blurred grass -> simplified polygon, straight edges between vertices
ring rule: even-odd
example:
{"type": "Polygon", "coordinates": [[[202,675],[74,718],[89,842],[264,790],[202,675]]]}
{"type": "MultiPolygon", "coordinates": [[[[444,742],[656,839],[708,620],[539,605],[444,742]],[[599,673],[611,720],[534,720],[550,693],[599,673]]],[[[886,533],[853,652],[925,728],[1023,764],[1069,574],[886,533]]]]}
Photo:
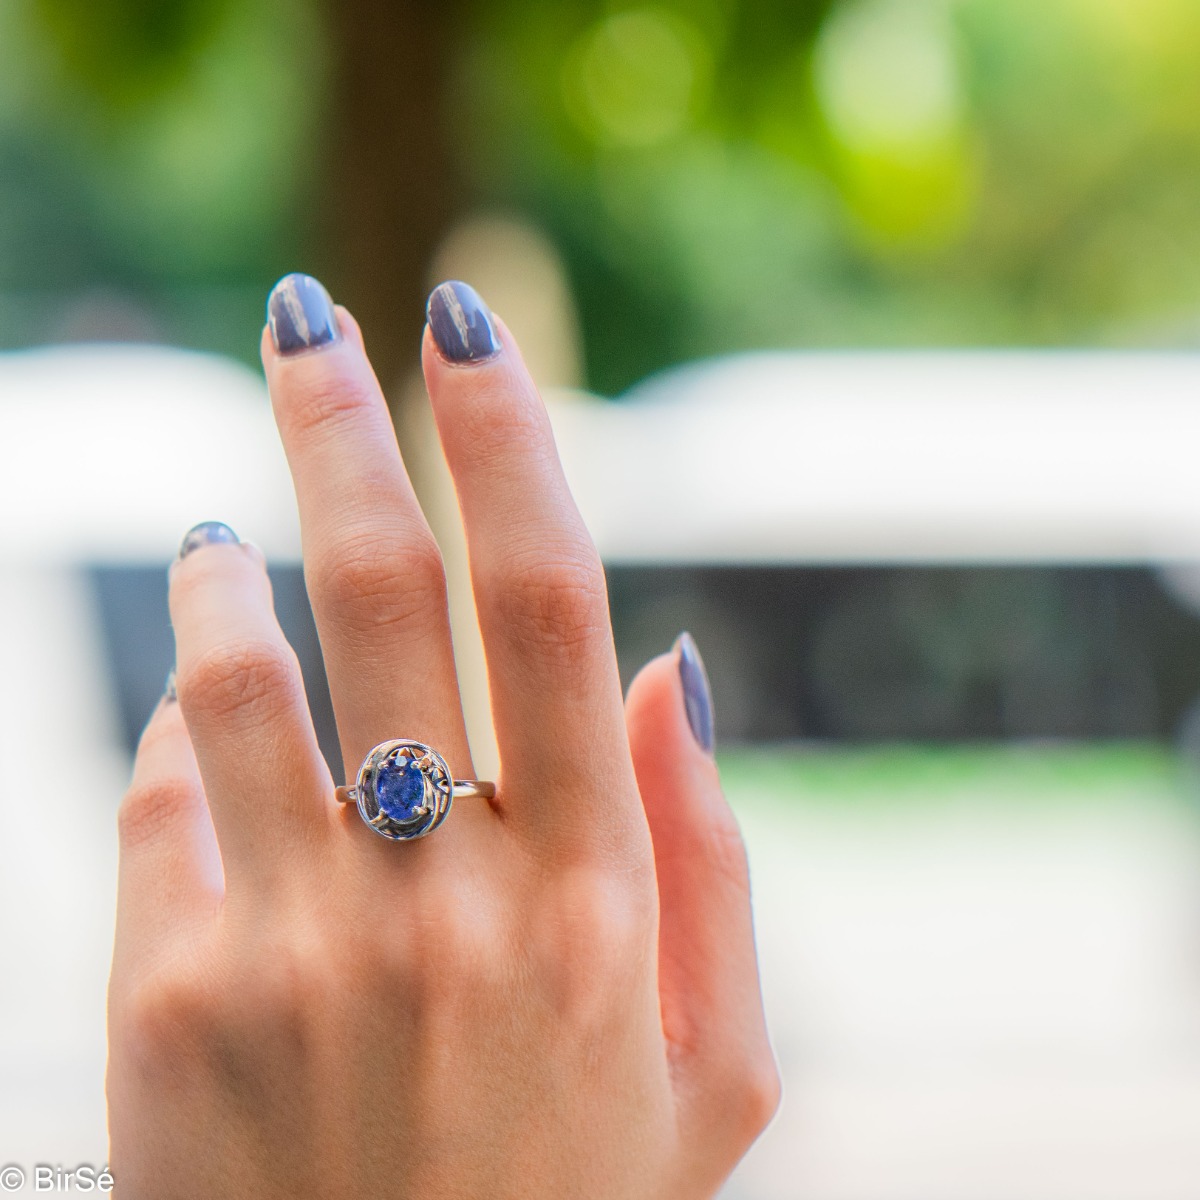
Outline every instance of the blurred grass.
{"type": "Polygon", "coordinates": [[[806,746],[725,750],[717,756],[725,788],[733,807],[801,804],[872,808],[985,803],[1012,805],[1096,805],[1140,799],[1157,803],[1186,803],[1188,791],[1177,755],[1162,743],[1133,741],[1111,743],[947,746],[906,744],[844,748],[806,746]]]}

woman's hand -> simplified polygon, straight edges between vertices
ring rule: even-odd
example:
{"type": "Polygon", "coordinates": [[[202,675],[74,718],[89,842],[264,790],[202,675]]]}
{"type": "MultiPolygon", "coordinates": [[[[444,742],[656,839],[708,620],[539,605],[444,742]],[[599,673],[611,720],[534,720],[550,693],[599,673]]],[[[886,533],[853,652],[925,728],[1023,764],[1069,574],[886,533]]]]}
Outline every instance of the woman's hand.
{"type": "MultiPolygon", "coordinates": [[[[405,844],[378,837],[351,806],[339,806],[315,738],[296,661],[276,622],[262,556],[219,524],[192,531],[171,574],[170,599],[177,649],[178,704],[167,698],[147,725],[121,815],[120,904],[109,999],[111,1166],[122,1200],[416,1197],[689,1198],[711,1195],[774,1112],[779,1084],[762,1019],[743,846],[713,764],[710,702],[700,660],[688,637],[643,669],[622,705],[600,562],[566,487],[545,412],[512,339],[465,284],[444,284],[432,294],[423,352],[426,381],[464,519],[502,767],[495,800],[462,799],[432,836],[405,844]]],[[[436,747],[459,779],[473,776],[456,681],[441,560],[401,462],[386,407],[352,318],[307,277],[289,276],[272,293],[262,356],[302,515],[306,575],[332,692],[348,781],[377,742],[408,737],[436,747]]]]}

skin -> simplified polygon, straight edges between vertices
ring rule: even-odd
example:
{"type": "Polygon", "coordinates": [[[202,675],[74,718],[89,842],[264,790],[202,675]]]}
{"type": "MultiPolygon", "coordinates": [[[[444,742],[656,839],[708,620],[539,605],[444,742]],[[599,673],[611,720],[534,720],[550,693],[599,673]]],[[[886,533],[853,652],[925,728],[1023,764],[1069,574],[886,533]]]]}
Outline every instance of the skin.
{"type": "MultiPolygon", "coordinates": [[[[776,1110],[780,1084],[762,1018],[745,853],[712,759],[691,736],[675,653],[652,660],[621,699],[600,562],[564,481],[545,411],[510,334],[499,324],[502,352],[470,366],[446,363],[425,331],[424,373],[466,526],[502,765],[495,801],[461,800],[434,835],[408,844],[384,841],[333,799],[334,782],[318,750],[295,657],[277,625],[262,557],[251,545],[206,545],[173,567],[169,595],[177,648],[178,703],[162,702],[145,731],[119,819],[121,849],[117,933],[110,987],[108,1096],[112,1170],[121,1200],[341,1198],[694,1198],[712,1195],[776,1110]]],[[[376,742],[405,735],[438,747],[457,778],[474,778],[454,672],[441,559],[404,469],[386,408],[352,317],[339,308],[343,341],[284,359],[264,332],[263,360],[301,511],[306,576],[325,656],[348,778],[376,742]]]]}

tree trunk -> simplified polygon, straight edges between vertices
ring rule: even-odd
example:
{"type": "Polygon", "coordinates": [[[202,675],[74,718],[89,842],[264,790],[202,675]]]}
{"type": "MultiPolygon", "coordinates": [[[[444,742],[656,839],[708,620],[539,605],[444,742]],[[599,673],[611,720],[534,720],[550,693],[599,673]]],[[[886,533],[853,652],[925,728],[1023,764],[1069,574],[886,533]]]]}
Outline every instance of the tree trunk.
{"type": "Polygon", "coordinates": [[[437,245],[454,214],[456,192],[447,135],[447,106],[454,36],[461,8],[461,0],[329,0],[324,9],[332,42],[332,91],[322,187],[323,212],[318,227],[318,265],[333,294],[350,308],[363,327],[373,363],[389,396],[398,397],[402,380],[417,363],[428,267],[437,245]]]}

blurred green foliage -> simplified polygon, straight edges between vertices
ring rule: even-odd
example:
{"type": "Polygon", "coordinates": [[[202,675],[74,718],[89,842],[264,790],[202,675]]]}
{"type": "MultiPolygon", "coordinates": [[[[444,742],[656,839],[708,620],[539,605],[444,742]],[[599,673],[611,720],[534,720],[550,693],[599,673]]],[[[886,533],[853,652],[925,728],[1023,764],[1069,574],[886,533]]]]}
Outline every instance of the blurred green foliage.
{"type": "Polygon", "coordinates": [[[465,74],[473,105],[494,114],[502,134],[480,136],[468,151],[487,192],[537,216],[566,251],[582,303],[593,382],[610,391],[666,362],[752,346],[1146,342],[1193,340],[1200,320],[1200,10],[1187,0],[848,0],[840,3],[686,0],[649,7],[565,5],[548,22],[539,0],[515,0],[496,9],[465,74]]]}
{"type": "MultiPolygon", "coordinates": [[[[672,0],[648,5],[592,0],[479,0],[460,17],[444,122],[468,206],[516,212],[545,229],[562,253],[581,309],[590,385],[611,394],[668,363],[750,347],[1005,344],[1190,344],[1200,328],[1200,8],[1189,0],[672,0]]],[[[93,286],[115,287],[149,299],[171,338],[252,355],[244,321],[275,274],[304,262],[329,100],[324,83],[339,10],[273,0],[110,0],[0,0],[0,328],[8,345],[47,336],[65,296],[93,286]]]]}
{"type": "Polygon", "coordinates": [[[321,40],[315,14],[281,0],[189,0],[164,4],[149,0],[109,0],[101,6],[75,0],[0,0],[0,336],[6,345],[18,345],[71,333],[71,312],[91,294],[126,296],[144,305],[163,337],[252,357],[261,321],[263,284],[304,253],[304,230],[296,215],[312,182],[313,165],[304,150],[320,111],[321,40]]]}
{"type": "Polygon", "coordinates": [[[154,99],[156,94],[184,81],[193,56],[213,42],[229,5],[228,0],[176,0],[172,4],[156,0],[124,0],[117,4],[90,4],[75,0],[33,0],[32,12],[53,40],[70,75],[110,103],[129,108],[154,99]]]}

